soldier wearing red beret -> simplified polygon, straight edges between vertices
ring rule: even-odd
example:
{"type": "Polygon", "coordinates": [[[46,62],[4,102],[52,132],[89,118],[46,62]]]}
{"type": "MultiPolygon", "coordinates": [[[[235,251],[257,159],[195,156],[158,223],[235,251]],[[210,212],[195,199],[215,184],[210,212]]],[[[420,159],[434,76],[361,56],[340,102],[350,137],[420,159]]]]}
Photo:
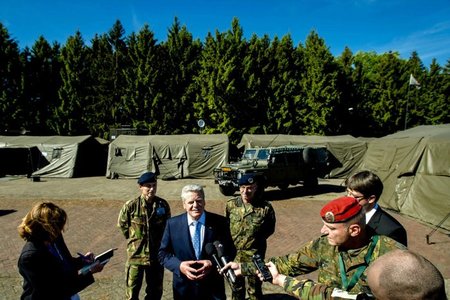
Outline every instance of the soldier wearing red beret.
{"type": "MultiPolygon", "coordinates": [[[[352,197],[344,196],[331,201],[321,209],[320,214],[324,225],[321,230],[322,236],[300,247],[296,252],[280,257],[274,257],[269,259],[277,268],[280,274],[288,275],[282,287],[287,291],[295,290],[301,294],[301,287],[293,287],[292,277],[306,274],[318,270],[318,282],[324,286],[335,288],[336,292],[342,296],[370,292],[366,278],[366,267],[378,257],[394,249],[406,249],[403,245],[388,237],[368,234],[365,229],[365,217],[364,212],[356,199],[352,197]]],[[[231,263],[226,266],[234,269],[236,274],[247,275],[254,274],[256,270],[253,265],[231,263]]],[[[314,293],[318,293],[319,298],[322,291],[318,290],[308,291],[310,296],[314,293]]]]}

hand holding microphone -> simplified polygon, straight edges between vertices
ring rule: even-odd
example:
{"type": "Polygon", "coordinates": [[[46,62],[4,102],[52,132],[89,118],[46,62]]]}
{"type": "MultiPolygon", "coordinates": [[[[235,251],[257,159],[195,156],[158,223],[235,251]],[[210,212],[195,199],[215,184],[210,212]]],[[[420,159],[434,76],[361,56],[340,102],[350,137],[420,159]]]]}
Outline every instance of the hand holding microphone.
{"type": "MultiPolygon", "coordinates": [[[[223,252],[223,245],[219,241],[215,241],[214,245],[210,243],[206,244],[205,249],[207,254],[212,257],[216,265],[219,272],[228,262],[223,252]],[[218,248],[220,249],[218,252],[218,248]]],[[[237,280],[236,275],[233,270],[234,269],[228,268],[223,274],[227,279],[230,286],[233,291],[239,291],[242,287],[239,280],[237,280]]]]}
{"type": "MultiPolygon", "coordinates": [[[[226,257],[224,252],[224,248],[223,244],[220,243],[220,241],[216,241],[213,243],[216,249],[218,256],[222,262],[221,267],[222,268],[229,262],[226,257]]],[[[226,272],[226,276],[230,281],[233,284],[237,283],[236,282],[236,276],[234,272],[230,267],[226,272]]]]}
{"type": "Polygon", "coordinates": [[[214,245],[211,243],[209,243],[205,245],[205,250],[207,254],[207,255],[212,257],[216,265],[218,270],[220,270],[223,266],[221,263],[221,262],[216,254],[216,251],[214,245]]]}

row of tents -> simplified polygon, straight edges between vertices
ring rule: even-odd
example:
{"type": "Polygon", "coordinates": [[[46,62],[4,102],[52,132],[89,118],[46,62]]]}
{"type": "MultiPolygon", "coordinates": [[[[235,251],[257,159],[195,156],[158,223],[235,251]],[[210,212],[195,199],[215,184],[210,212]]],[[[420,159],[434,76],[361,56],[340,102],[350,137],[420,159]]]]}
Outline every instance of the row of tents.
{"type": "MultiPolygon", "coordinates": [[[[163,179],[196,178],[212,178],[213,169],[227,163],[229,159],[230,145],[227,135],[223,134],[205,135],[155,135],[149,136],[121,135],[111,142],[89,136],[68,137],[64,136],[39,137],[29,136],[0,136],[0,175],[18,175],[25,174],[30,177],[64,177],[105,176],[112,179],[119,178],[136,178],[144,171],[154,171],[163,179]]],[[[420,126],[380,138],[356,138],[350,135],[334,136],[261,135],[249,134],[243,135],[237,147],[242,150],[251,147],[261,147],[291,145],[304,146],[325,146],[337,163],[337,167],[328,174],[329,178],[345,178],[359,170],[371,170],[380,176],[384,184],[384,189],[380,202],[382,206],[431,224],[450,230],[450,218],[446,218],[450,212],[450,130],[450,124],[420,126]]]]}

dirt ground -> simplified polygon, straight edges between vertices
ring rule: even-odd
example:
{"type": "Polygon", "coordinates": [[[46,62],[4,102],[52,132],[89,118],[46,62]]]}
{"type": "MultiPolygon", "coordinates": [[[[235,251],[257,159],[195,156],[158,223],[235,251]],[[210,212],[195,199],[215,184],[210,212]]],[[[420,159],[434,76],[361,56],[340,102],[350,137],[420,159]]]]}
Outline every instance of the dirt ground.
{"type": "MultiPolygon", "coordinates": [[[[123,299],[124,291],[124,270],[126,242],[116,227],[118,213],[124,202],[138,195],[136,179],[122,179],[112,180],[102,177],[63,179],[42,179],[38,183],[22,177],[0,177],[0,226],[2,233],[0,241],[0,294],[2,299],[18,299],[21,292],[21,279],[16,266],[19,254],[24,242],[18,237],[16,229],[21,219],[35,202],[43,200],[52,201],[64,208],[68,213],[69,218],[67,230],[64,234],[67,243],[72,252],[92,250],[96,254],[109,248],[118,247],[116,254],[106,266],[104,271],[96,275],[96,282],[81,293],[82,299],[123,299]]],[[[268,240],[267,256],[283,255],[295,250],[304,243],[318,236],[321,226],[320,209],[326,202],[344,194],[343,180],[320,180],[318,189],[313,195],[307,194],[301,186],[291,187],[286,191],[275,189],[268,189],[265,195],[274,207],[277,219],[276,231],[268,240]]],[[[403,224],[408,233],[409,249],[423,255],[436,265],[447,280],[447,293],[449,292],[448,283],[450,276],[450,240],[448,232],[437,230],[431,225],[421,223],[409,217],[391,212],[403,224]],[[430,244],[426,243],[426,235],[431,233],[430,244]]],[[[179,195],[183,186],[190,183],[196,183],[204,186],[207,202],[206,210],[222,214],[228,197],[222,195],[212,179],[184,179],[168,181],[158,180],[158,195],[169,201],[173,215],[183,212],[179,195]]],[[[267,299],[291,299],[279,289],[265,282],[263,286],[267,299]]],[[[164,299],[171,299],[171,272],[165,271],[164,299]]],[[[302,277],[316,278],[314,273],[302,277]]]]}

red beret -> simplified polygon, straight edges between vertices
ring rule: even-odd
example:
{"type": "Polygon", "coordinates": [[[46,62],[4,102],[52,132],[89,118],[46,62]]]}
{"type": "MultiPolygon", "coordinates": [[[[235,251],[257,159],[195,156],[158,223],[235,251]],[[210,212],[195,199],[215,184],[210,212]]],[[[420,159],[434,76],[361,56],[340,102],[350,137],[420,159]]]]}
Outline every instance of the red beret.
{"type": "Polygon", "coordinates": [[[337,223],[344,222],[351,218],[355,216],[361,211],[362,207],[355,198],[346,196],[344,196],[333,200],[328,203],[321,209],[320,213],[323,220],[328,223],[337,223]]]}

